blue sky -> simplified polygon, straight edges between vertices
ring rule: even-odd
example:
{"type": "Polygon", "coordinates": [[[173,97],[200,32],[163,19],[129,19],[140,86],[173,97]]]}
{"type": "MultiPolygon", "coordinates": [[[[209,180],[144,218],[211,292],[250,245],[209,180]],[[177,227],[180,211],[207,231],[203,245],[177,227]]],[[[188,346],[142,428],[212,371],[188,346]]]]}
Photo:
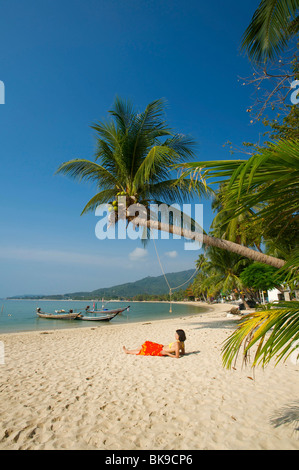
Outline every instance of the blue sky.
{"type": "MultiPolygon", "coordinates": [[[[199,0],[50,0],[11,0],[1,3],[0,32],[0,79],[5,85],[5,104],[0,106],[1,203],[0,210],[0,297],[22,294],[48,294],[90,290],[139,279],[148,275],[161,275],[161,270],[151,241],[143,251],[140,241],[129,240],[98,240],[94,233],[98,218],[93,214],[80,216],[81,210],[94,193],[94,186],[76,182],[54,173],[61,163],[73,158],[94,158],[95,139],[91,124],[106,117],[116,95],[132,100],[138,109],[143,109],[151,100],[166,98],[168,123],[178,132],[191,135],[198,143],[197,160],[206,160],[230,158],[229,149],[222,145],[230,139],[237,147],[244,141],[256,142],[262,129],[256,125],[252,126],[246,109],[252,104],[252,88],[243,85],[239,78],[250,76],[251,70],[249,62],[239,51],[241,37],[259,3],[252,0],[235,0],[207,2],[199,0]]],[[[165,271],[170,272],[193,268],[199,252],[184,250],[184,240],[157,240],[157,246],[165,271]]],[[[204,227],[207,231],[213,218],[209,201],[198,201],[204,203],[204,227]]]]}

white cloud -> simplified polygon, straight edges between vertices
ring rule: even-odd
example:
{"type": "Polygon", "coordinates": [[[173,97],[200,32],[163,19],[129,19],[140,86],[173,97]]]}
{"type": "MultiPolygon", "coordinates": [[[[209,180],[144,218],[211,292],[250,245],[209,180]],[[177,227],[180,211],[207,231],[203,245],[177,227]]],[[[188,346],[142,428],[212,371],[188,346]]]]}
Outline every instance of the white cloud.
{"type": "Polygon", "coordinates": [[[177,251],[168,251],[170,252],[165,252],[165,256],[169,257],[170,258],[176,258],[178,254],[177,251]]]}
{"type": "Polygon", "coordinates": [[[129,255],[130,260],[135,261],[142,260],[146,258],[148,253],[147,250],[142,248],[136,247],[129,255]]]}

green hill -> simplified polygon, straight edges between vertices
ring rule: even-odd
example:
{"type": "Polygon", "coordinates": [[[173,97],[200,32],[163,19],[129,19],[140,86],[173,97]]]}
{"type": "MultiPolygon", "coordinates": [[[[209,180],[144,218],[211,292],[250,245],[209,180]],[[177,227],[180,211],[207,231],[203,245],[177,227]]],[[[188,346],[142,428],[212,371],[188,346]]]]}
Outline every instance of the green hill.
{"type": "MultiPolygon", "coordinates": [[[[161,295],[169,293],[169,289],[167,284],[163,275],[155,277],[149,276],[138,281],[121,284],[106,288],[100,288],[90,292],[76,292],[65,294],[63,298],[82,299],[88,299],[103,298],[107,299],[112,298],[131,298],[137,295],[143,294],[144,295],[161,295]]],[[[166,274],[170,286],[174,288],[186,282],[194,273],[194,269],[185,271],[166,274]]],[[[188,285],[188,283],[181,288],[186,289],[188,285]]]]}
{"type": "MultiPolygon", "coordinates": [[[[169,289],[167,284],[163,275],[155,277],[149,276],[138,281],[121,284],[106,288],[101,288],[88,292],[87,291],[67,293],[68,294],[46,295],[34,295],[30,296],[26,295],[20,296],[15,296],[14,298],[37,298],[41,299],[44,298],[55,300],[63,300],[67,299],[82,300],[100,299],[104,297],[105,299],[120,298],[132,298],[138,295],[163,295],[169,293],[169,289]]],[[[166,274],[167,279],[171,287],[174,288],[183,284],[182,289],[186,289],[193,280],[185,284],[194,273],[194,269],[173,273],[166,274]]],[[[175,292],[179,290],[178,288],[175,292]]]]}

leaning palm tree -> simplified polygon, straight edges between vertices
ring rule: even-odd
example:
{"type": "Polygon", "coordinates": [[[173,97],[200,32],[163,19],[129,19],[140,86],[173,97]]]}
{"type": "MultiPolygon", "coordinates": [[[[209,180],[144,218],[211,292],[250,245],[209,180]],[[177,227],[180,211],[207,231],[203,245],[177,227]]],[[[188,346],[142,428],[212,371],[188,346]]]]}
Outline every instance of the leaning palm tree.
{"type": "Polygon", "coordinates": [[[299,28],[299,17],[298,13],[299,7],[299,0],[262,0],[243,36],[242,43],[242,49],[247,51],[250,58],[255,62],[264,62],[268,59],[272,60],[280,52],[284,49],[290,39],[298,34],[299,28]]]}
{"type": "Polygon", "coordinates": [[[149,104],[142,113],[137,113],[131,104],[117,98],[110,113],[111,120],[97,123],[91,127],[97,132],[97,146],[95,161],[84,159],[76,159],[63,163],[56,172],[70,176],[78,180],[93,181],[97,187],[97,192],[83,209],[82,214],[92,211],[100,204],[111,203],[110,207],[115,213],[114,221],[118,220],[120,212],[127,221],[153,230],[161,230],[201,242],[207,245],[216,247],[242,255],[251,259],[278,267],[283,266],[284,260],[263,254],[247,247],[230,241],[209,236],[199,231],[191,230],[181,225],[172,225],[163,222],[159,219],[154,220],[150,211],[151,204],[162,204],[171,205],[176,203],[180,204],[189,200],[196,195],[207,196],[211,193],[211,189],[203,182],[199,180],[195,181],[188,178],[178,178],[172,173],[173,166],[194,159],[194,141],[184,135],[174,133],[166,124],[164,117],[164,100],[156,100],[149,104]],[[127,211],[118,211],[117,201],[122,195],[125,200],[125,206],[145,207],[147,213],[137,216],[127,211]]]}

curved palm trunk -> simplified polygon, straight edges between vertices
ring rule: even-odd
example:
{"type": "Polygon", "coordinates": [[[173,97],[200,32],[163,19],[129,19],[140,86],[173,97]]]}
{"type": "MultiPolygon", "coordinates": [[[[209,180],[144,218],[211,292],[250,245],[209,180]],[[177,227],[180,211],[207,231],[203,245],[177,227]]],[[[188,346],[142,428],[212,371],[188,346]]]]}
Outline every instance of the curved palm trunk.
{"type": "Polygon", "coordinates": [[[284,266],[285,262],[284,260],[261,253],[242,245],[226,240],[213,237],[186,229],[156,221],[144,219],[136,216],[132,222],[135,225],[139,225],[153,229],[167,232],[182,236],[188,239],[193,239],[209,246],[212,246],[236,253],[240,255],[261,263],[267,264],[277,268],[280,268],[284,266]]]}

